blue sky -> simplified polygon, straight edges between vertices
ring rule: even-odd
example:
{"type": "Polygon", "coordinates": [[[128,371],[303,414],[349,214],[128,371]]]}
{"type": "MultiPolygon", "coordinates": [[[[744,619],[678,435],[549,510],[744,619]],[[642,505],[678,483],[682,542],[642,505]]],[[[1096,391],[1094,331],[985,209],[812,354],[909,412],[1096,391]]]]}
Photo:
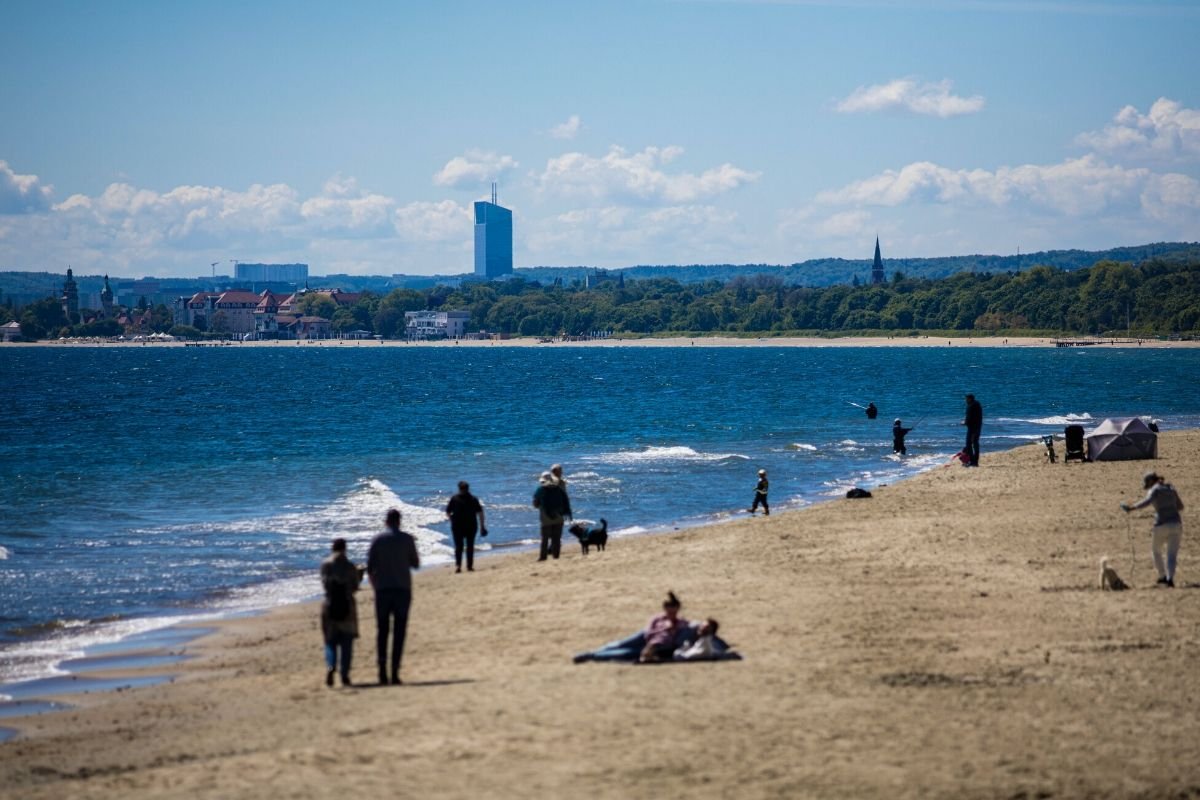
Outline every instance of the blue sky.
{"type": "Polygon", "coordinates": [[[214,261],[305,261],[314,273],[457,273],[472,269],[471,204],[499,180],[501,203],[513,208],[516,266],[791,262],[827,256],[870,257],[877,232],[886,256],[929,256],[1081,248],[1200,238],[1200,4],[1189,2],[1029,2],[1022,0],[871,2],[739,1],[326,3],[282,2],[73,2],[7,0],[0,62],[0,269],[76,270],[127,275],[199,275],[214,261]]]}

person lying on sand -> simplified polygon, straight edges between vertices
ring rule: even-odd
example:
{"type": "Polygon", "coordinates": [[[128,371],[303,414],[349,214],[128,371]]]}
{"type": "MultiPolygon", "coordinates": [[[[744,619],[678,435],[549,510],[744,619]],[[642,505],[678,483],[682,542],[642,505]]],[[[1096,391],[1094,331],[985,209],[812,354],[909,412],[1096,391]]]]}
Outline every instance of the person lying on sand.
{"type": "Polygon", "coordinates": [[[708,618],[696,628],[696,639],[676,649],[673,655],[673,660],[678,661],[703,660],[711,660],[720,652],[726,651],[727,647],[715,637],[720,626],[714,618],[708,618]]]}

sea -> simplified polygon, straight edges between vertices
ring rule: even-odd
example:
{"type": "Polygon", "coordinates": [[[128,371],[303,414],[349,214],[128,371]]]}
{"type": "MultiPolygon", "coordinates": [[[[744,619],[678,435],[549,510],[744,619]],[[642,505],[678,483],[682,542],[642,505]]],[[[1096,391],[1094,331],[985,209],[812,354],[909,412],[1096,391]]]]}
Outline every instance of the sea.
{"type": "Polygon", "coordinates": [[[531,546],[538,538],[537,512],[529,504],[540,472],[563,463],[577,520],[607,519],[614,540],[744,517],[760,470],[768,469],[772,510],[795,509],[941,467],[962,447],[963,393],[973,392],[984,406],[983,457],[1078,423],[1090,428],[1107,417],[1143,416],[1166,430],[1200,426],[1200,350],[1099,346],[1066,349],[985,347],[625,347],[383,346],[369,342],[288,347],[0,347],[0,684],[61,675],[64,662],[106,645],[184,622],[253,611],[313,597],[320,591],[315,569],[336,536],[348,539],[351,558],[361,561],[388,508],[400,509],[427,565],[453,560],[444,507],[462,479],[485,504],[489,532],[481,554],[531,546]],[[913,428],[904,459],[892,453],[890,430],[894,418],[913,428]],[[872,401],[881,409],[877,420],[868,420],[861,407],[872,401]]]}

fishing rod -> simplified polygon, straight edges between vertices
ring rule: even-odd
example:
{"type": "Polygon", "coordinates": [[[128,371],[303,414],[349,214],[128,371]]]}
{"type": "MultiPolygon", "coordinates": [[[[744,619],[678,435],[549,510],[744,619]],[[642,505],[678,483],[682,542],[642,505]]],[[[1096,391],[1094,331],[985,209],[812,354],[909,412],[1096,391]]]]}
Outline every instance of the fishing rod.
{"type": "Polygon", "coordinates": [[[860,409],[866,410],[866,406],[861,405],[852,401],[850,401],[846,400],[845,402],[860,409]]]}

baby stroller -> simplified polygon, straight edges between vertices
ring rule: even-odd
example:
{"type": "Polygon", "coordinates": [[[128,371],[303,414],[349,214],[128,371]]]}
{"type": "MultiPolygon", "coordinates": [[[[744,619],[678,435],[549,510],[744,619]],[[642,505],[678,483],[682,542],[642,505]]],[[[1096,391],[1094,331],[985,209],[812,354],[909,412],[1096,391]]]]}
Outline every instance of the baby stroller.
{"type": "Polygon", "coordinates": [[[1084,429],[1082,425],[1069,425],[1065,427],[1065,453],[1063,461],[1065,463],[1075,460],[1086,463],[1088,459],[1085,452],[1084,429]]]}

